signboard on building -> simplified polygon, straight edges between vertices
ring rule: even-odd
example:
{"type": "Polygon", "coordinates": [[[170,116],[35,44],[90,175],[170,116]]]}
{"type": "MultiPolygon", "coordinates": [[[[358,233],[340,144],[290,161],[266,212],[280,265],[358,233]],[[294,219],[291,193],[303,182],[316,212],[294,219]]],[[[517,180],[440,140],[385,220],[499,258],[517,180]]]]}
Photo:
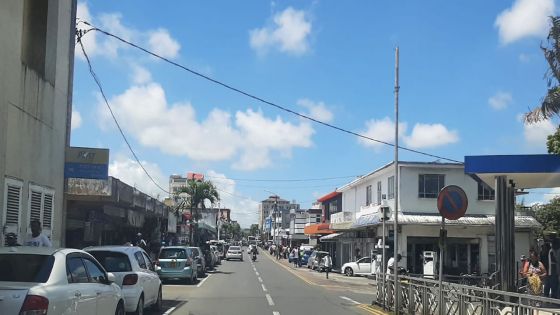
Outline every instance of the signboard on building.
{"type": "Polygon", "coordinates": [[[172,233],[176,233],[177,229],[177,218],[174,212],[172,210],[168,215],[168,219],[167,232],[172,233]]]}
{"type": "Polygon", "coordinates": [[[190,180],[203,181],[204,179],[204,175],[202,174],[189,172],[187,175],[187,179],[190,180]]]}
{"type": "Polygon", "coordinates": [[[65,178],[73,178],[96,179],[104,180],[108,178],[109,149],[90,148],[78,147],[68,147],[65,152],[65,167],[64,174],[65,178]]]}
{"type": "Polygon", "coordinates": [[[331,214],[330,223],[335,223],[333,224],[349,222],[353,221],[354,217],[354,214],[351,212],[339,212],[337,213],[331,214]]]}
{"type": "Polygon", "coordinates": [[[272,222],[272,218],[269,217],[265,219],[265,230],[270,231],[271,229],[272,222]]]}

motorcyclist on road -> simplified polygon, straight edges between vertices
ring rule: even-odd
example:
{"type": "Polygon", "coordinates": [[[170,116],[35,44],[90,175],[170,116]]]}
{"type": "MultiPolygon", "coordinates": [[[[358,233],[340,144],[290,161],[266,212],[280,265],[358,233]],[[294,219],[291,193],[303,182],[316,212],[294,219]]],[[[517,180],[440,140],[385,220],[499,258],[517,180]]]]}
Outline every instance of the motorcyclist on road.
{"type": "Polygon", "coordinates": [[[255,246],[253,246],[251,250],[252,258],[253,261],[255,261],[258,253],[257,247],[255,246]]]}

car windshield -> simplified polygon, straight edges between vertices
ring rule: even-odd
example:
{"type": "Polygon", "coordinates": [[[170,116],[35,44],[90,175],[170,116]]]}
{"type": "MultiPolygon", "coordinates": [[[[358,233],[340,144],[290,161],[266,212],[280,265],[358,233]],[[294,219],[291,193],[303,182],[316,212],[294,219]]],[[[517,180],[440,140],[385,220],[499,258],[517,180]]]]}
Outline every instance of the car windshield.
{"type": "Polygon", "coordinates": [[[54,264],[54,257],[51,255],[21,254],[0,254],[0,281],[27,282],[33,282],[44,283],[48,281],[54,264]]]}
{"type": "Polygon", "coordinates": [[[241,248],[237,246],[231,246],[229,249],[229,251],[237,251],[241,250],[241,248]]]}
{"type": "Polygon", "coordinates": [[[182,248],[162,248],[159,257],[159,259],[185,259],[190,256],[191,251],[190,249],[182,248]]]}
{"type": "Polygon", "coordinates": [[[119,252],[111,251],[90,251],[89,253],[97,259],[108,272],[127,272],[132,270],[129,258],[127,254],[119,252]]]}

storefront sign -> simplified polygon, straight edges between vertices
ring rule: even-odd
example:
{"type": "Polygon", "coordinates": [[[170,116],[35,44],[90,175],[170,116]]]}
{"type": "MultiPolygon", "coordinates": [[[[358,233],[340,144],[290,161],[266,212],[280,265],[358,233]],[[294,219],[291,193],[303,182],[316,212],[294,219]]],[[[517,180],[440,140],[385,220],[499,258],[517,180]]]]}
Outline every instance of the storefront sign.
{"type": "Polygon", "coordinates": [[[78,147],[70,147],[66,149],[65,156],[65,165],[64,174],[65,178],[75,178],[98,179],[108,179],[109,149],[90,148],[78,147]]]}

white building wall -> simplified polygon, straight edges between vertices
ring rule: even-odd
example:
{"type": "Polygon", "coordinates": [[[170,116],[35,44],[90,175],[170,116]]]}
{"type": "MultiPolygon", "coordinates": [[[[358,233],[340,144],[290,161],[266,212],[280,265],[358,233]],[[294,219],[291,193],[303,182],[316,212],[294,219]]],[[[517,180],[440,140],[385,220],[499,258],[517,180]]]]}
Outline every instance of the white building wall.
{"type": "Polygon", "coordinates": [[[436,165],[432,166],[403,165],[400,170],[399,196],[400,194],[399,205],[400,210],[406,212],[429,213],[439,213],[437,209],[437,198],[418,198],[419,186],[419,174],[445,174],[445,185],[456,185],[462,188],[466,193],[468,200],[468,206],[466,215],[474,215],[476,214],[495,215],[495,205],[494,201],[478,201],[478,185],[476,181],[464,173],[464,168],[461,166],[447,166],[441,167],[436,165]]]}
{"type": "MultiPolygon", "coordinates": [[[[29,232],[29,185],[36,185],[54,191],[52,219],[53,224],[51,237],[54,246],[62,245],[64,219],[63,212],[64,156],[67,138],[68,113],[71,108],[68,97],[71,95],[74,52],[74,29],[76,5],[76,0],[49,0],[46,33],[45,61],[44,72],[40,73],[27,66],[23,59],[23,45],[24,5],[27,1],[15,0],[0,1],[0,71],[3,75],[0,81],[0,208],[0,222],[5,223],[5,178],[11,178],[22,183],[21,207],[19,225],[16,229],[21,243],[29,232]]],[[[0,234],[0,244],[3,244],[4,233],[0,234]]]]}

